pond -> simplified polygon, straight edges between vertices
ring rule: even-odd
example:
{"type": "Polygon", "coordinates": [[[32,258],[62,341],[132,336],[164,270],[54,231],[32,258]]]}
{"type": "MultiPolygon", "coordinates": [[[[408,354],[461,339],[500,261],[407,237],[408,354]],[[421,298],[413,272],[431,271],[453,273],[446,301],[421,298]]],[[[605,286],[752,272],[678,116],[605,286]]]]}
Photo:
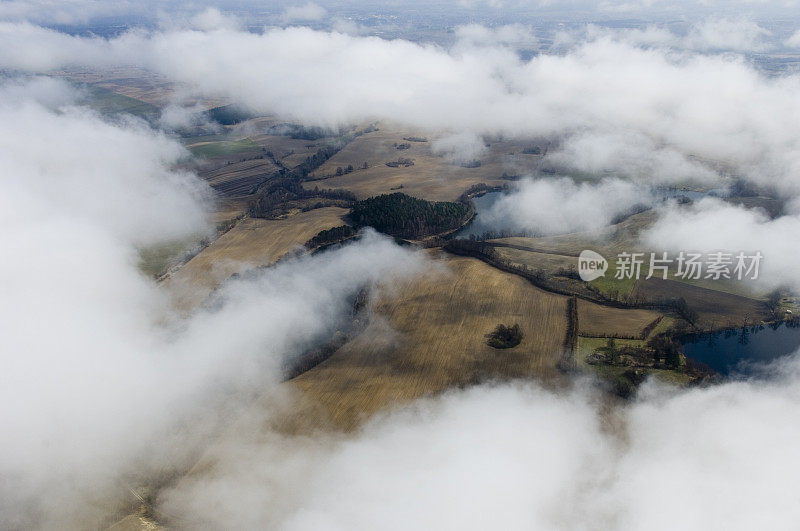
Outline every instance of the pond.
{"type": "Polygon", "coordinates": [[[492,207],[501,197],[504,192],[488,192],[480,196],[474,197],[472,200],[475,207],[475,215],[469,224],[453,234],[453,238],[469,239],[471,236],[480,237],[486,233],[497,229],[482,220],[481,215],[489,211],[492,207]]]}
{"type": "Polygon", "coordinates": [[[709,334],[709,333],[682,337],[685,356],[706,364],[721,374],[727,376],[747,376],[753,373],[757,366],[790,354],[800,349],[800,326],[793,324],[778,323],[770,325],[765,325],[709,334]]]}

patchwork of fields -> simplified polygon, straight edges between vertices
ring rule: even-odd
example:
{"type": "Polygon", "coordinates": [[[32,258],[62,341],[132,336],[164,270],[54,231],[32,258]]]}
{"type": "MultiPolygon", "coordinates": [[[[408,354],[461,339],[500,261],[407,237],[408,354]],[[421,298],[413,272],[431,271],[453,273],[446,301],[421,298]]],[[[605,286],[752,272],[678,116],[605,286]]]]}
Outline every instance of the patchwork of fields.
{"type": "Polygon", "coordinates": [[[480,167],[465,167],[447,155],[434,153],[432,147],[436,141],[435,137],[426,138],[426,142],[406,141],[420,133],[379,123],[379,130],[363,135],[353,141],[313,173],[312,177],[319,180],[310,181],[305,186],[349,189],[360,199],[399,190],[410,195],[429,200],[454,201],[469,187],[479,183],[495,186],[510,182],[501,178],[503,174],[518,175],[529,173],[538,163],[540,156],[521,154],[527,144],[504,141],[490,142],[485,153],[480,156],[480,167]],[[388,167],[385,163],[404,158],[413,160],[413,166],[388,167]],[[337,168],[352,165],[356,171],[342,176],[336,176],[337,168]],[[406,149],[397,150],[397,145],[408,145],[406,149]],[[361,169],[366,161],[368,168],[361,169]]]}
{"type": "MultiPolygon", "coordinates": [[[[294,378],[288,385],[299,392],[303,406],[284,419],[284,430],[293,431],[319,428],[353,429],[374,412],[421,397],[482,381],[533,378],[554,384],[562,379],[560,366],[569,325],[566,296],[539,289],[523,277],[497,269],[477,259],[444,255],[441,269],[384,293],[374,301],[369,326],[322,362],[294,378]],[[488,346],[485,336],[499,324],[519,324],[524,335],[520,345],[503,351],[488,346]]],[[[246,217],[247,206],[256,190],[281,170],[294,168],[337,140],[333,137],[310,140],[277,134],[236,135],[237,127],[224,134],[188,140],[189,149],[201,157],[189,166],[206,180],[219,196],[218,221],[243,217],[163,282],[183,311],[198,305],[231,274],[270,264],[323,230],[346,223],[347,208],[329,207],[290,211],[283,219],[268,220],[246,217]]],[[[397,191],[428,200],[455,200],[473,184],[503,185],[511,182],[507,176],[529,172],[538,165],[541,155],[523,154],[531,145],[507,140],[489,141],[478,157],[480,164],[459,164],[447,153],[435,153],[436,138],[380,123],[376,129],[351,137],[301,182],[305,189],[346,189],[360,199],[397,191]],[[386,165],[401,158],[413,160],[413,165],[386,165]]],[[[558,277],[558,286],[581,285],[569,275],[581,250],[591,248],[608,257],[637,248],[640,232],[654,222],[654,212],[644,211],[598,231],[537,238],[512,237],[490,240],[500,260],[524,269],[558,277]]],[[[731,327],[768,318],[763,301],[724,289],[715,290],[699,284],[653,279],[646,281],[619,281],[608,275],[591,283],[589,288],[610,299],[639,301],[681,296],[698,316],[698,327],[731,327]]],[[[586,370],[586,349],[610,336],[640,346],[656,334],[667,332],[681,317],[652,309],[614,307],[577,299],[578,369],[586,370]]],[[[625,368],[593,367],[603,375],[618,378],[625,368]]],[[[250,128],[275,128],[274,121],[259,117],[250,128]]],[[[686,376],[659,369],[665,378],[685,384],[686,376]]]]}

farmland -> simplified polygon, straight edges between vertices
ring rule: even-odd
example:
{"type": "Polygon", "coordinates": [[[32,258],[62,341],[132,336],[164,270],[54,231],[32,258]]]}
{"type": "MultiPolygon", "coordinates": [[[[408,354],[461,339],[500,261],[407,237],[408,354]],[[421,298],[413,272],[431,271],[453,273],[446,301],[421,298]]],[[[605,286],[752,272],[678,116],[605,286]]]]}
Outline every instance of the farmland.
{"type": "Polygon", "coordinates": [[[645,328],[659,318],[660,314],[654,311],[645,309],[629,309],[613,308],[582,300],[578,300],[579,333],[588,336],[599,336],[636,337],[640,336],[645,328]]]}
{"type": "Polygon", "coordinates": [[[342,224],[342,216],[348,211],[335,207],[327,207],[296,214],[289,219],[270,220],[247,218],[239,222],[231,229],[213,242],[162,283],[176,298],[178,308],[189,309],[201,303],[213,289],[234,273],[261,266],[269,265],[296,247],[300,246],[319,232],[342,224]]]}
{"type": "Polygon", "coordinates": [[[331,358],[294,379],[290,383],[304,394],[307,406],[293,421],[298,426],[332,425],[341,429],[352,429],[373,412],[420,397],[439,393],[451,388],[494,379],[535,378],[556,383],[559,377],[558,363],[566,330],[566,298],[540,290],[518,277],[501,272],[475,259],[452,257],[445,260],[443,269],[393,288],[393,296],[383,296],[375,305],[371,322],[365,331],[336,352],[331,358]],[[524,335],[521,343],[514,348],[497,350],[487,345],[486,335],[501,323],[518,323],[524,335]]]}
{"type": "Polygon", "coordinates": [[[634,293],[648,298],[673,297],[680,297],[686,300],[688,306],[699,314],[699,327],[716,329],[741,327],[744,323],[751,324],[760,322],[770,317],[763,302],[752,298],[710,289],[672,280],[654,279],[638,281],[634,293]]]}
{"type": "Polygon", "coordinates": [[[800,436],[800,280],[794,260],[800,221],[800,14],[793,1],[597,2],[133,2],[0,0],[0,115],[4,229],[3,458],[0,462],[0,529],[193,530],[622,529],[797,528],[797,441],[800,436]]]}
{"type": "MultiPolygon", "coordinates": [[[[414,281],[375,301],[371,323],[323,362],[293,379],[290,385],[302,391],[304,407],[287,422],[290,430],[323,425],[350,430],[375,411],[419,397],[489,379],[532,378],[552,382],[561,378],[560,365],[567,326],[566,297],[537,288],[521,276],[501,271],[477,259],[444,255],[445,270],[414,281]],[[519,324],[523,334],[522,344],[501,352],[488,346],[485,336],[499,325],[519,324]]],[[[379,123],[377,130],[366,128],[300,181],[305,190],[330,189],[351,192],[360,199],[399,192],[431,201],[455,200],[476,183],[498,186],[509,183],[509,169],[535,168],[540,155],[522,153],[526,142],[489,142],[479,165],[460,165],[431,148],[437,138],[379,123]],[[413,160],[413,165],[386,165],[397,160],[413,160]]],[[[765,318],[762,301],[688,283],[651,279],[647,282],[615,279],[609,274],[590,283],[591,292],[571,277],[579,252],[590,247],[610,258],[612,272],[616,253],[637,248],[639,233],[654,221],[654,212],[644,211],[591,234],[578,233],[546,237],[512,237],[489,240],[501,260],[530,271],[539,271],[566,291],[577,288],[591,299],[630,300],[682,297],[699,316],[698,326],[738,326],[743,319],[765,318]]],[[[232,273],[267,264],[326,229],[342,226],[348,209],[327,206],[303,212],[296,207],[278,220],[245,217],[165,282],[185,310],[202,302],[211,290],[232,273]]],[[[267,187],[275,171],[305,163],[334,137],[308,140],[264,133],[237,138],[232,130],[195,146],[209,145],[197,170],[224,199],[228,214],[245,212],[257,189],[267,187]],[[230,141],[242,149],[225,150],[230,141]]],[[[578,345],[575,355],[578,370],[589,370],[615,383],[625,371],[617,366],[583,364],[588,346],[604,337],[648,339],[684,322],[679,315],[654,309],[613,307],[577,299],[578,345]]],[[[686,376],[666,369],[651,369],[672,382],[686,383],[686,376]]],[[[258,118],[262,127],[273,128],[275,123],[258,118]]],[[[319,200],[298,200],[299,207],[319,200]]]]}
{"type": "Polygon", "coordinates": [[[190,144],[187,146],[194,155],[204,157],[218,157],[224,155],[251,152],[257,150],[259,146],[250,137],[237,140],[201,141],[190,144]]]}
{"type": "Polygon", "coordinates": [[[279,168],[276,165],[264,158],[254,158],[237,162],[231,162],[222,167],[203,170],[202,175],[215,191],[228,197],[242,197],[252,194],[256,187],[262,183],[279,168]]]}
{"type": "MultiPolygon", "coordinates": [[[[328,425],[351,430],[372,413],[414,398],[491,379],[534,378],[549,382],[559,381],[567,326],[567,293],[577,292],[577,367],[615,380],[622,372],[609,365],[590,367],[581,361],[594,343],[605,337],[642,341],[687,325],[682,317],[667,309],[635,307],[638,301],[681,298],[698,317],[696,327],[731,327],[768,318],[762,301],[729,285],[708,285],[704,281],[619,280],[609,273],[586,286],[574,276],[576,257],[584,248],[594,249],[609,258],[612,272],[616,253],[638,249],[640,232],[652,224],[656,216],[650,209],[593,232],[541,237],[510,237],[488,240],[500,262],[545,276],[543,285],[476,259],[444,254],[441,270],[399,287],[375,300],[370,324],[323,362],[293,379],[290,386],[303,392],[305,406],[288,425],[328,425]],[[518,346],[500,350],[489,347],[485,336],[501,324],[521,326],[522,340],[518,346]],[[612,307],[601,301],[618,301],[633,307],[612,307]]],[[[435,201],[455,201],[477,183],[500,187],[540,166],[544,150],[529,141],[485,138],[485,146],[466,161],[436,147],[443,136],[406,129],[388,123],[364,124],[354,129],[336,132],[281,123],[267,116],[225,126],[219,133],[184,138],[184,143],[195,156],[185,167],[198,173],[217,194],[216,222],[233,225],[162,282],[182,311],[196,307],[231,274],[270,264],[325,230],[360,223],[348,217],[350,204],[384,194],[435,201]],[[342,198],[324,198],[326,190],[342,191],[342,198]]],[[[399,228],[404,220],[391,218],[399,228]]],[[[685,383],[684,376],[672,380],[685,383]]]]}
{"type": "Polygon", "coordinates": [[[306,185],[350,190],[360,199],[398,191],[424,199],[438,201],[454,201],[469,187],[481,182],[491,185],[501,185],[509,181],[502,179],[503,174],[511,175],[524,173],[535,167],[541,157],[533,154],[521,154],[527,143],[504,141],[488,141],[489,147],[478,158],[481,164],[477,167],[465,167],[451,160],[447,155],[434,153],[431,146],[435,143],[436,137],[425,138],[425,142],[414,141],[408,142],[406,138],[423,138],[420,133],[380,122],[377,129],[354,140],[312,174],[314,180],[306,185]],[[413,166],[390,167],[385,164],[400,158],[413,159],[413,166]],[[346,175],[336,176],[337,168],[352,165],[356,170],[346,175]],[[398,145],[408,145],[406,149],[397,150],[398,145]],[[367,169],[361,168],[366,161],[367,169]]]}
{"type": "MultiPolygon", "coordinates": [[[[750,293],[744,285],[731,282],[613,278],[618,252],[646,252],[639,236],[658,218],[654,209],[641,211],[595,231],[534,237],[522,235],[455,240],[449,238],[476,214],[470,199],[486,191],[512,190],[520,176],[534,174],[545,180],[552,171],[545,157],[549,144],[540,140],[479,136],[467,156],[448,149],[447,133],[411,129],[386,122],[368,122],[331,130],[264,116],[249,118],[224,102],[206,100],[203,105],[222,122],[207,129],[165,133],[180,141],[188,153],[176,169],[193,172],[207,183],[214,200],[209,219],[212,230],[195,237],[140,250],[140,271],[157,279],[179,316],[191,317],[230,276],[269,266],[289,254],[320,250],[310,261],[326,262],[327,244],[347,246],[362,227],[371,227],[403,244],[423,249],[431,263],[424,273],[400,282],[390,276],[360,286],[352,318],[340,314],[321,339],[279,352],[282,372],[257,375],[270,383],[251,390],[230,417],[220,422],[220,441],[242,429],[257,438],[267,432],[293,442],[319,435],[345,440],[374,418],[422,399],[473,386],[523,381],[558,390],[591,382],[603,404],[631,398],[648,378],[674,386],[708,385],[719,381],[719,375],[684,355],[675,339],[700,330],[751,326],[797,308],[795,299],[784,297],[771,313],[762,293],[750,293]],[[586,284],[576,272],[577,256],[585,249],[593,249],[609,259],[609,273],[586,284]]],[[[155,77],[128,84],[121,75],[92,86],[93,108],[108,116],[129,112],[154,123],[167,92],[155,77]]],[[[162,521],[181,523],[151,511],[149,499],[132,502],[141,509],[119,513],[115,529],[148,527],[162,521]]],[[[184,473],[189,480],[216,473],[215,443],[200,449],[170,481],[184,473]]],[[[781,211],[780,200],[750,195],[736,200],[742,205],[763,207],[772,217],[781,211]]],[[[303,334],[303,316],[290,334],[303,334]]],[[[159,495],[160,483],[149,491],[159,495]]],[[[586,182],[598,176],[581,175],[586,182]]]]}
{"type": "MultiPolygon", "coordinates": [[[[489,240],[501,257],[513,263],[552,275],[576,265],[576,257],[583,249],[593,249],[608,258],[609,266],[606,275],[590,282],[590,286],[609,299],[624,301],[653,301],[674,298],[684,298],[691,309],[698,312],[700,320],[698,326],[716,328],[739,327],[746,320],[752,323],[770,318],[763,301],[763,294],[753,293],[748,283],[722,279],[718,281],[676,278],[674,266],[669,271],[669,279],[654,277],[649,279],[615,278],[616,255],[621,252],[644,252],[638,239],[639,233],[654,221],[655,212],[649,210],[634,215],[615,225],[602,229],[598,234],[578,233],[539,238],[527,237],[512,237],[489,240]]],[[[642,275],[646,276],[648,265],[642,266],[642,275]]]]}

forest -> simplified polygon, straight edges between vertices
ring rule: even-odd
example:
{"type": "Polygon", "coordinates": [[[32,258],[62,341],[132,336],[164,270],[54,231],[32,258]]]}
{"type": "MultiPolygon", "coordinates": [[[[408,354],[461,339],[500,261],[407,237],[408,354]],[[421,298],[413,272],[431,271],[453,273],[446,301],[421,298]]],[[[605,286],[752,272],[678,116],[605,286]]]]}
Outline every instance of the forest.
{"type": "Polygon", "coordinates": [[[381,232],[397,237],[410,238],[421,238],[456,229],[466,221],[473,212],[467,204],[452,202],[430,202],[398,192],[383,195],[356,202],[350,214],[351,221],[357,226],[370,226],[381,232]]]}

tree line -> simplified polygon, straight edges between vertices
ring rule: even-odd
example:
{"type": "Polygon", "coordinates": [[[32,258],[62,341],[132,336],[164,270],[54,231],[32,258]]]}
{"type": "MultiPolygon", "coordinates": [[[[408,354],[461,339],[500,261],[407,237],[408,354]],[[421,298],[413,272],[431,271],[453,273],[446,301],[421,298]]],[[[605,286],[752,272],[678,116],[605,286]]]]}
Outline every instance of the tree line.
{"type": "Polygon", "coordinates": [[[274,218],[283,214],[294,206],[303,210],[325,206],[324,202],[321,201],[314,205],[301,205],[300,202],[316,198],[338,201],[348,205],[356,200],[355,194],[347,190],[335,189],[321,189],[317,186],[312,190],[308,190],[303,187],[301,181],[295,178],[287,177],[278,177],[267,182],[259,191],[255,199],[250,202],[248,209],[248,214],[253,217],[268,218],[274,218]]]}
{"type": "Polygon", "coordinates": [[[338,243],[355,236],[356,232],[353,228],[348,225],[341,225],[343,226],[334,227],[330,229],[320,231],[319,233],[307,241],[304,246],[309,249],[313,249],[327,245],[338,243]]]}
{"type": "Polygon", "coordinates": [[[689,307],[685,299],[681,297],[667,297],[650,300],[640,297],[630,297],[625,300],[612,299],[606,296],[589,283],[581,281],[568,283],[558,282],[558,275],[549,275],[542,269],[536,269],[504,259],[499,254],[492,243],[480,240],[452,239],[444,242],[443,249],[448,252],[459,255],[477,258],[500,270],[515,274],[525,278],[538,287],[556,293],[569,296],[575,296],[607,306],[622,308],[642,308],[674,312],[694,327],[697,320],[697,313],[689,307]]]}

